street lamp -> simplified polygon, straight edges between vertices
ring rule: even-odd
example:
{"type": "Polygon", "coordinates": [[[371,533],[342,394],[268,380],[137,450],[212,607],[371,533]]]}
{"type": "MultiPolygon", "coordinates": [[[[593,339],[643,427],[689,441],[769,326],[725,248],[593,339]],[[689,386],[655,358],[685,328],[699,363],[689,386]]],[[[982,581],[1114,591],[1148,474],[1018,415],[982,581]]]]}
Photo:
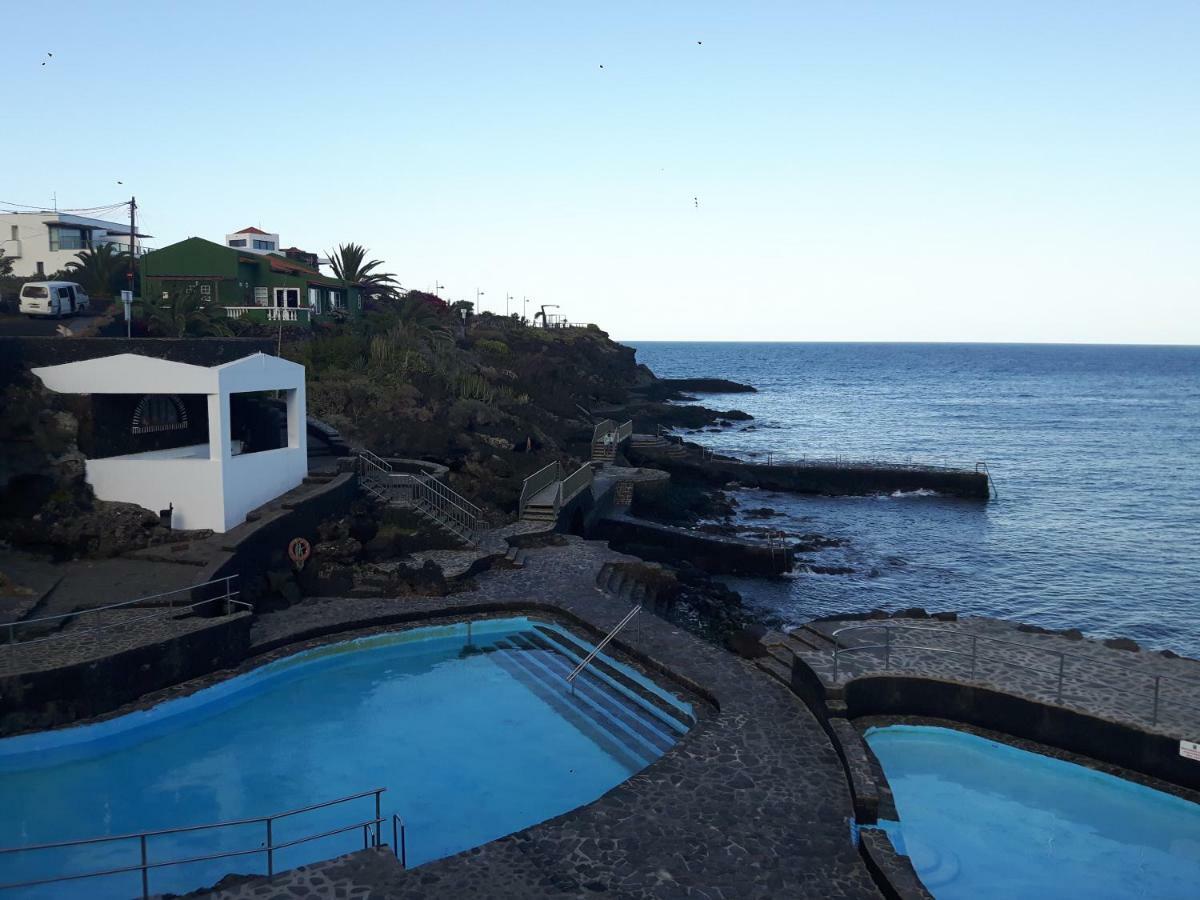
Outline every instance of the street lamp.
{"type": "Polygon", "coordinates": [[[481,314],[482,310],[480,299],[485,293],[485,292],[477,288],[476,293],[476,301],[475,306],[477,314],[481,314]]]}
{"type": "Polygon", "coordinates": [[[508,318],[510,314],[510,302],[512,298],[512,294],[506,293],[505,299],[506,303],[505,314],[506,318],[508,318]]]}

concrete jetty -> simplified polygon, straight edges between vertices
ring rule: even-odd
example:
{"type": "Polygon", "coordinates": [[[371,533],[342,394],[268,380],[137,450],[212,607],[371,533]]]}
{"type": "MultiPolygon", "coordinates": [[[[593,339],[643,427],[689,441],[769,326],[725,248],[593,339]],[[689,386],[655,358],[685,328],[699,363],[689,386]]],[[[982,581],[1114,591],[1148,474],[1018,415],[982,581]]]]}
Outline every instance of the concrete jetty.
{"type": "Polygon", "coordinates": [[[683,479],[717,486],[735,482],[744,486],[807,494],[830,495],[865,495],[926,490],[953,497],[986,500],[993,496],[994,490],[986,465],[981,463],[972,468],[960,468],[934,465],[833,459],[791,460],[751,462],[709,453],[699,447],[652,436],[634,435],[628,455],[634,463],[660,467],[683,479]]]}

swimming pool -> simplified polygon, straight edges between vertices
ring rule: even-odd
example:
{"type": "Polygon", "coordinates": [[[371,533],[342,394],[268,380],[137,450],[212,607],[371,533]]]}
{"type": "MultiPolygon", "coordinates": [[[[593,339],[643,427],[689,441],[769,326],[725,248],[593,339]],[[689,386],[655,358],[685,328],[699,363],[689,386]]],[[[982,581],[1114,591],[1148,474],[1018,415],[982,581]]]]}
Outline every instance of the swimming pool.
{"type": "MultiPolygon", "coordinates": [[[[182,698],[104,722],[0,740],[0,846],[10,847],[264,816],[383,786],[382,816],[399,813],[406,822],[409,866],[459,852],[589,803],[655,760],[693,724],[692,708],[631,669],[605,657],[583,674],[572,694],[563,678],[590,647],[560,627],[523,617],[423,628],[345,641],[300,652],[182,698]]],[[[0,884],[138,864],[139,846],[134,842],[0,856],[0,884]]],[[[263,845],[262,824],[149,839],[148,855],[152,863],[263,845]]],[[[256,854],[150,870],[150,892],[189,890],[212,883],[228,872],[265,873],[265,854],[256,854]]],[[[338,808],[319,810],[275,823],[274,844],[374,818],[374,799],[366,797],[338,808]]],[[[142,890],[137,872],[51,885],[18,896],[128,897],[142,890]]],[[[276,851],[275,871],[362,848],[362,833],[352,832],[276,851]]]]}
{"type": "Polygon", "coordinates": [[[938,898],[1090,897],[1104,898],[1196,896],[1200,883],[1200,805],[1097,771],[959,731],[936,727],[899,725],[868,729],[865,739],[881,762],[893,792],[901,823],[884,823],[899,851],[907,854],[926,887],[938,898]]]}

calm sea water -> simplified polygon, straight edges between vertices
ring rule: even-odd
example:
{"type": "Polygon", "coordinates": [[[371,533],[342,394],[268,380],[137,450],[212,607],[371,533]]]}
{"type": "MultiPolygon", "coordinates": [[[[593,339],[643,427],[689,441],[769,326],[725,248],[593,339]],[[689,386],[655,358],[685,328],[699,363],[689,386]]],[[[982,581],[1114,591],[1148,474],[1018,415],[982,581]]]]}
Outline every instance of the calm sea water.
{"type": "Polygon", "coordinates": [[[1068,345],[768,344],[635,342],[638,358],[662,377],[717,376],[754,384],[758,395],[705,395],[706,406],[743,409],[755,416],[755,429],[687,435],[688,439],[737,455],[844,456],[965,464],[987,461],[1000,495],[987,504],[934,496],[817,498],[752,491],[738,493],[743,509],[768,506],[782,513],[771,522],[793,533],[819,532],[846,543],[806,557],[810,565],[850,568],[848,575],[795,571],[789,578],[733,581],[748,603],[793,625],[829,613],[913,606],[1014,618],[1051,627],[1079,627],[1092,636],[1128,635],[1149,646],[1200,656],[1200,347],[1132,347],[1068,345]]]}

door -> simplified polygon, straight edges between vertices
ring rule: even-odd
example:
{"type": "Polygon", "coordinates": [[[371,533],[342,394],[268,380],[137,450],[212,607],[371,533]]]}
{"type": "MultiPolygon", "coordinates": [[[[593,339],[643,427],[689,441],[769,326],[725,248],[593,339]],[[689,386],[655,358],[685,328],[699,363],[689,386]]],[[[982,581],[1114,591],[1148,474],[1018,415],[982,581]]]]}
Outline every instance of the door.
{"type": "Polygon", "coordinates": [[[278,308],[298,308],[300,304],[300,290],[297,288],[274,288],[274,305],[278,308]]]}
{"type": "Polygon", "coordinates": [[[67,290],[70,312],[73,316],[78,312],[77,299],[75,290],[73,286],[68,285],[65,290],[67,290]]]}

